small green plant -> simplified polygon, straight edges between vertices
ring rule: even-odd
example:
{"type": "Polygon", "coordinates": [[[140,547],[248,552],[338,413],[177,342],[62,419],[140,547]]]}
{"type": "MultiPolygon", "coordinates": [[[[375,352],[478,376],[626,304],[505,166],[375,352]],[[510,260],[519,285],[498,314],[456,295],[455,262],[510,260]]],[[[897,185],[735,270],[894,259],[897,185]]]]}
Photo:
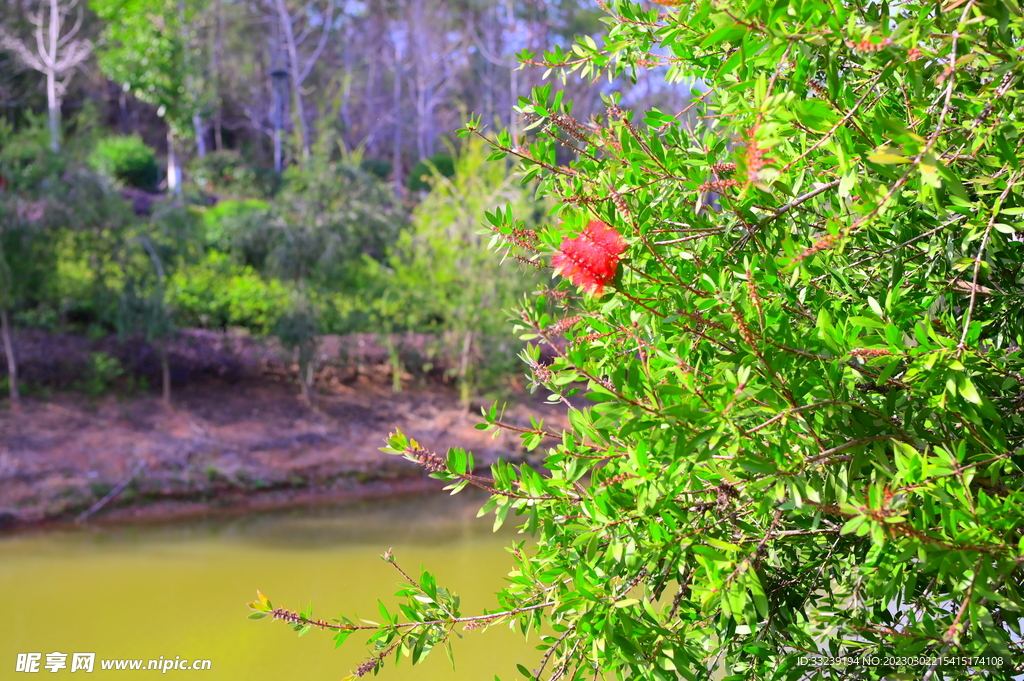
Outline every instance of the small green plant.
{"type": "Polygon", "coordinates": [[[314,407],[316,402],[314,389],[318,358],[317,354],[319,334],[317,309],[306,296],[298,293],[294,296],[289,309],[279,318],[274,332],[286,350],[292,353],[298,367],[300,384],[303,396],[309,406],[314,407]]]}
{"type": "Polygon", "coordinates": [[[87,374],[80,384],[81,389],[91,397],[97,397],[111,387],[115,381],[124,375],[124,368],[118,359],[104,352],[92,352],[89,357],[87,374]]]}
{"type": "Polygon", "coordinates": [[[101,139],[89,157],[89,164],[98,172],[124,185],[148,191],[154,191],[159,181],[160,171],[154,151],[138,136],[115,136],[101,139]]]}

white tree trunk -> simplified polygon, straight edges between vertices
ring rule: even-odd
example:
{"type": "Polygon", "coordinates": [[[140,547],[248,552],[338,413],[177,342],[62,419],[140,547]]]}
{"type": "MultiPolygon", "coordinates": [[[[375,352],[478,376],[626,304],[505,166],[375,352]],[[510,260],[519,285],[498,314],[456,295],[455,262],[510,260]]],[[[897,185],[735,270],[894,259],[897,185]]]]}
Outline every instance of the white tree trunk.
{"type": "Polygon", "coordinates": [[[167,140],[168,142],[168,155],[167,182],[168,188],[172,193],[177,195],[181,193],[180,172],[176,155],[174,134],[169,127],[167,140]]]}
{"type": "Polygon", "coordinates": [[[46,71],[47,83],[47,90],[50,144],[52,151],[60,151],[61,104],[55,73],[51,70],[46,71]]]}
{"type": "Polygon", "coordinates": [[[56,79],[56,75],[53,65],[57,57],[61,20],[60,11],[58,0],[51,0],[50,5],[49,40],[49,63],[46,70],[49,123],[51,149],[56,152],[60,147],[60,101],[56,79]]]}

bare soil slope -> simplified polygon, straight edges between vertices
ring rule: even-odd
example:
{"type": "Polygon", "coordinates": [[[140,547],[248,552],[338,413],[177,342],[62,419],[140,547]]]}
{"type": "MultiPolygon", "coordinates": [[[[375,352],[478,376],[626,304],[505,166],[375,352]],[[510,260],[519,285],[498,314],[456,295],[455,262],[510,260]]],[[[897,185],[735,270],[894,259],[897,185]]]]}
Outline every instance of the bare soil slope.
{"type": "MultiPolygon", "coordinates": [[[[462,446],[474,452],[481,463],[524,455],[517,437],[504,433],[497,438],[475,428],[477,413],[466,413],[453,390],[439,385],[394,394],[383,380],[360,375],[350,382],[330,381],[327,395],[321,393],[316,411],[302,403],[294,385],[261,377],[229,383],[215,379],[191,383],[175,391],[173,409],[165,409],[157,397],[91,399],[65,392],[46,400],[27,400],[21,416],[0,410],[0,528],[57,519],[71,519],[94,506],[120,485],[124,488],[89,516],[93,517],[159,516],[236,505],[291,503],[303,499],[395,491],[424,483],[425,476],[418,467],[378,451],[388,433],[399,427],[427,447],[443,453],[448,446],[462,446]]],[[[564,424],[564,410],[531,399],[532,405],[509,408],[505,421],[527,425],[530,412],[558,426],[564,424]]]]}

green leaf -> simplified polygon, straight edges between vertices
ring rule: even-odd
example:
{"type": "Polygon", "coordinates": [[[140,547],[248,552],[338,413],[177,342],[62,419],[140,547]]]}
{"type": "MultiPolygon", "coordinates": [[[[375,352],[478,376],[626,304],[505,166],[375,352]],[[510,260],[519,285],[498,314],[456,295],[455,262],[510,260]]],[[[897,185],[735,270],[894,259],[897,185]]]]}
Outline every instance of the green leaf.
{"type": "Polygon", "coordinates": [[[969,402],[981,405],[981,398],[971,380],[965,375],[960,375],[957,384],[958,392],[969,402]]]}
{"type": "Polygon", "coordinates": [[[908,163],[909,159],[904,156],[897,154],[887,148],[883,148],[867,156],[867,159],[874,163],[886,165],[908,163]]]}

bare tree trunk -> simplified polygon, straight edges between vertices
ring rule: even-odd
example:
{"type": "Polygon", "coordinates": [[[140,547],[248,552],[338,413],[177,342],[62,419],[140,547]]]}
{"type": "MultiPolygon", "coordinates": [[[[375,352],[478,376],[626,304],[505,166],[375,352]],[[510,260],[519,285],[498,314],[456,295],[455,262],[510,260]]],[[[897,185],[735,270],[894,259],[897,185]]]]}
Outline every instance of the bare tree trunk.
{"type": "Polygon", "coordinates": [[[197,150],[197,155],[201,158],[205,157],[207,152],[205,133],[205,125],[202,118],[198,113],[193,116],[193,125],[195,130],[197,150]]]}
{"type": "MultiPolygon", "coordinates": [[[[60,145],[60,104],[55,70],[51,67],[46,70],[50,141],[52,151],[59,151],[60,145]]],[[[49,54],[55,59],[58,53],[58,42],[61,23],[58,0],[50,0],[49,45],[49,54]]]]}
{"type": "Polygon", "coordinates": [[[292,91],[295,110],[294,114],[298,124],[301,139],[303,159],[308,159],[310,154],[310,138],[306,123],[299,76],[300,65],[291,17],[283,0],[275,0],[281,26],[284,32],[286,46],[292,71],[291,75],[292,91]]]}
{"type": "Polygon", "coordinates": [[[402,365],[401,361],[400,350],[394,339],[394,334],[389,332],[388,337],[389,361],[392,372],[392,387],[393,393],[398,393],[402,392],[402,365]]]}
{"type": "Polygon", "coordinates": [[[162,399],[165,406],[169,409],[171,406],[171,382],[168,353],[167,348],[167,340],[163,339],[160,344],[161,360],[162,388],[162,399]]]}
{"type": "Polygon", "coordinates": [[[395,193],[400,198],[403,194],[401,159],[401,109],[400,105],[401,95],[401,50],[396,40],[394,48],[394,69],[393,102],[392,109],[394,117],[393,144],[393,162],[395,193]]]}
{"type": "Polygon", "coordinates": [[[6,305],[0,305],[0,335],[2,335],[7,362],[8,370],[8,375],[9,393],[12,409],[15,413],[19,413],[21,409],[20,395],[18,385],[17,364],[14,352],[12,337],[8,317],[8,313],[6,305]]]}
{"type": "MultiPolygon", "coordinates": [[[[510,93],[509,120],[509,132],[511,136],[513,145],[518,144],[518,119],[512,109],[518,103],[518,70],[514,62],[510,65],[510,93]]],[[[513,26],[515,21],[514,10],[511,0],[506,0],[506,21],[513,26]]]]}
{"type": "Polygon", "coordinates": [[[283,167],[282,144],[282,129],[280,125],[276,125],[274,130],[273,141],[274,170],[279,175],[282,171],[283,167]]]}
{"type": "Polygon", "coordinates": [[[315,356],[306,359],[304,366],[300,364],[300,382],[302,389],[303,397],[310,408],[316,409],[315,389],[315,368],[316,360],[315,356]]]}
{"type": "Polygon", "coordinates": [[[221,88],[220,83],[220,55],[223,48],[223,14],[222,3],[217,0],[214,11],[216,19],[213,23],[214,39],[214,45],[211,51],[211,74],[214,80],[214,89],[217,94],[215,110],[213,116],[214,147],[216,151],[221,151],[223,147],[222,128],[222,101],[220,95],[221,88]]]}

